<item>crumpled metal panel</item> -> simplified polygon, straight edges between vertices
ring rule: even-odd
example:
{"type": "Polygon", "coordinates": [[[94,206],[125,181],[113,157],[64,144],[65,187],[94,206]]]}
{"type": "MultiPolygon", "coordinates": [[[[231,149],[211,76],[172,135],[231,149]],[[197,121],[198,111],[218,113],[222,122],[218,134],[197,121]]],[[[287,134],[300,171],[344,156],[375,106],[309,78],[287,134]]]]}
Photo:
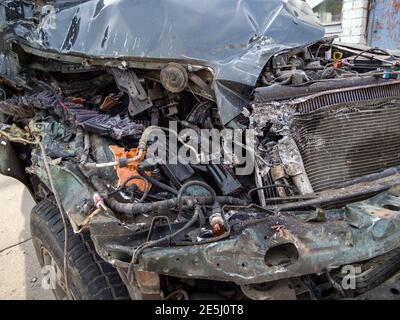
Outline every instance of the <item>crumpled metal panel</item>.
{"type": "Polygon", "coordinates": [[[343,210],[327,212],[328,220],[324,222],[306,223],[288,214],[271,215],[258,225],[246,229],[239,235],[224,241],[205,245],[150,249],[143,253],[136,268],[142,270],[181,277],[188,277],[230,281],[240,284],[260,283],[319,272],[326,268],[336,267],[370,259],[390,251],[398,247],[400,243],[400,190],[398,186],[367,200],[347,205],[343,210]],[[267,255],[268,251],[277,246],[291,243],[296,249],[299,254],[290,261],[284,256],[275,256],[276,264],[270,264],[267,255]]]}
{"type": "MultiPolygon", "coordinates": [[[[30,24],[32,13],[26,8],[22,10],[18,8],[13,10],[11,16],[15,23],[8,24],[19,41],[38,49],[65,54],[95,57],[141,59],[146,60],[174,60],[205,65],[213,68],[215,77],[214,87],[222,121],[227,123],[240,113],[247,104],[251,93],[265,64],[272,55],[284,49],[302,46],[320,39],[324,34],[324,30],[306,3],[299,0],[213,0],[203,1],[181,0],[82,0],[80,1],[54,1],[55,11],[50,10],[44,14],[40,24],[30,24]]],[[[7,7],[15,6],[16,1],[4,1],[7,7]]]]}
{"type": "MultiPolygon", "coordinates": [[[[76,165],[73,165],[66,163],[62,165],[55,165],[50,162],[50,170],[54,180],[54,187],[58,193],[63,195],[61,198],[61,202],[64,209],[74,227],[83,225],[86,218],[93,210],[93,195],[94,191],[85,181],[84,177],[76,165]]],[[[34,165],[27,169],[36,175],[44,182],[46,186],[50,186],[50,182],[42,160],[40,151],[37,149],[33,156],[34,165]]]]}

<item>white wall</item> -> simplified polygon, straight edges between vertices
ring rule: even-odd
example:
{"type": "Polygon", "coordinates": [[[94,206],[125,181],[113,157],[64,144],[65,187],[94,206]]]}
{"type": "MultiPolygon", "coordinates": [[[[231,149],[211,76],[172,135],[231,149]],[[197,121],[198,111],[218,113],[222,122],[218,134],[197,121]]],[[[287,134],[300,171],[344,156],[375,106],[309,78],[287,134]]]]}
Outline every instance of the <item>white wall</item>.
{"type": "Polygon", "coordinates": [[[367,43],[366,37],[368,16],[369,0],[344,0],[343,8],[342,13],[342,30],[339,41],[343,42],[365,44],[367,43]]]}
{"type": "MultiPolygon", "coordinates": [[[[350,43],[365,44],[367,43],[366,36],[367,30],[368,16],[369,4],[370,0],[343,0],[342,19],[342,23],[336,24],[326,25],[326,35],[338,35],[339,37],[338,41],[350,43]]],[[[323,1],[317,0],[305,0],[311,7],[314,7],[323,1]]]]}

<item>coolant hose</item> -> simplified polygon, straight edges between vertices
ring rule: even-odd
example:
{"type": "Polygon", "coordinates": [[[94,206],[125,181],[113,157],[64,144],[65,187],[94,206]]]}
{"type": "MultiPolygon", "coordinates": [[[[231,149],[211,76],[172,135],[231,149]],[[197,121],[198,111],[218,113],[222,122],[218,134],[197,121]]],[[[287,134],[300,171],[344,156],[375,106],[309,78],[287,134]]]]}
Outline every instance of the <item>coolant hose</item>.
{"type": "Polygon", "coordinates": [[[179,202],[184,193],[190,186],[194,186],[195,185],[200,186],[206,189],[210,193],[212,197],[214,202],[217,202],[217,196],[215,191],[211,186],[204,182],[202,181],[197,180],[193,181],[190,181],[183,184],[180,189],[177,195],[178,200],[179,202]]]}
{"type": "Polygon", "coordinates": [[[137,260],[137,258],[143,250],[153,247],[157,246],[167,241],[170,241],[175,237],[187,231],[195,224],[199,217],[201,213],[201,208],[197,205],[194,210],[194,213],[192,217],[186,223],[183,227],[176,231],[160,239],[148,242],[145,243],[134,252],[132,259],[131,264],[135,264],[137,260]]]}
{"type": "Polygon", "coordinates": [[[178,191],[175,189],[167,185],[152,177],[147,175],[144,170],[141,166],[138,166],[136,169],[137,173],[146,180],[153,185],[156,186],[161,189],[169,192],[175,195],[178,195],[178,191]]]}
{"type": "Polygon", "coordinates": [[[215,199],[211,196],[198,197],[192,196],[184,196],[180,199],[176,198],[148,203],[122,203],[112,197],[108,197],[108,190],[105,184],[96,176],[94,175],[90,177],[91,183],[104,199],[108,205],[113,211],[122,213],[126,215],[133,216],[140,214],[150,213],[149,212],[175,208],[181,206],[186,209],[192,208],[196,205],[212,205],[215,201],[222,205],[227,204],[240,206],[244,206],[248,204],[248,202],[241,199],[228,196],[220,196],[215,199]]]}

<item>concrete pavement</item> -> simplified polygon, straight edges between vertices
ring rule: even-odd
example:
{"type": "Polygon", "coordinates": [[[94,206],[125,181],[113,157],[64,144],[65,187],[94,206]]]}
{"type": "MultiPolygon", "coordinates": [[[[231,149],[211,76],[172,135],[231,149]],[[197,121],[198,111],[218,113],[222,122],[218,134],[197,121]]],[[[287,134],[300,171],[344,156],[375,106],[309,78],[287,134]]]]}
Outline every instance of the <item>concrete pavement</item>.
{"type": "Polygon", "coordinates": [[[51,299],[55,299],[51,291],[42,289],[41,284],[42,276],[39,264],[37,260],[31,239],[29,221],[29,214],[31,209],[35,203],[27,190],[21,183],[14,179],[0,175],[0,205],[1,209],[0,216],[0,299],[30,299],[34,300],[51,299]]]}

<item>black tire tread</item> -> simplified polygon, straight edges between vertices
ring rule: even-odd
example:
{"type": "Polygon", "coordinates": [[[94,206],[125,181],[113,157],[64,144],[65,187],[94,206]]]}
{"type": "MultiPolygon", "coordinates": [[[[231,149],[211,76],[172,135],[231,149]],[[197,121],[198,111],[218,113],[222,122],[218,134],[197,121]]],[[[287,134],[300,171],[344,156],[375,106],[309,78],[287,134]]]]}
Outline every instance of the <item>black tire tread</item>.
{"type": "MultiPolygon", "coordinates": [[[[96,253],[94,245],[88,234],[75,234],[71,226],[68,222],[68,248],[67,248],[69,264],[79,272],[80,280],[87,291],[85,295],[87,299],[98,299],[121,300],[130,299],[127,289],[115,268],[103,259],[96,253]]],[[[52,199],[45,199],[40,202],[32,209],[31,220],[31,232],[33,237],[36,236],[40,239],[40,235],[35,233],[35,223],[41,223],[46,225],[46,226],[56,239],[60,248],[64,248],[64,226],[61,216],[57,207],[52,199]]]]}

